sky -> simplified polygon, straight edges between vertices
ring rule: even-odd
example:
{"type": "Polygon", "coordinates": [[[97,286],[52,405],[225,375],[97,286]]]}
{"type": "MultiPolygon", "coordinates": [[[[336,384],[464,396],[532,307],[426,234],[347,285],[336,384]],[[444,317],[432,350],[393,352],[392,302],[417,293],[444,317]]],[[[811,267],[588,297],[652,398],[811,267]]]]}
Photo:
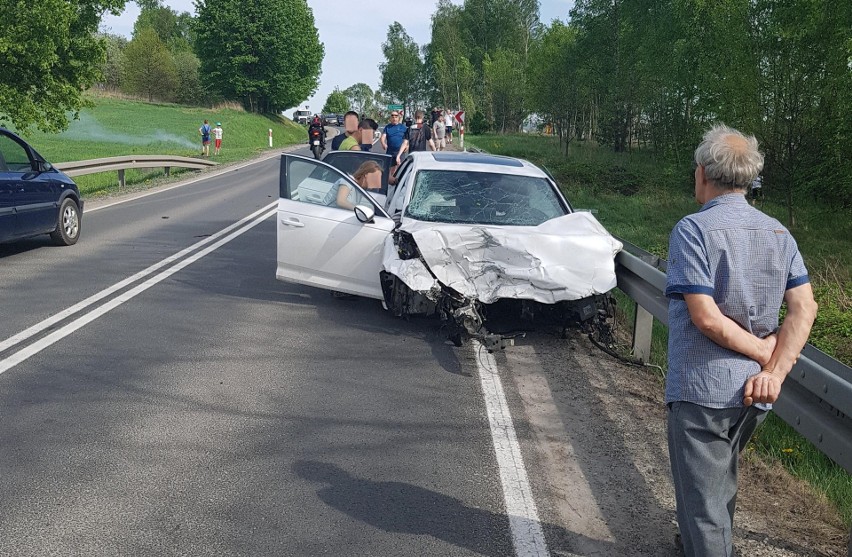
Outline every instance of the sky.
{"type": "MultiPolygon", "coordinates": [[[[312,8],[320,39],[325,48],[319,87],[314,95],[297,107],[319,113],[328,96],[337,87],[343,89],[362,81],[374,89],[378,88],[380,81],[379,65],[384,60],[381,45],[386,39],[388,28],[394,21],[400,22],[419,47],[429,42],[431,33],[431,17],[435,10],[436,0],[308,0],[308,5],[312,8]]],[[[128,2],[124,11],[120,16],[105,15],[101,26],[101,30],[130,38],[133,26],[139,14],[139,7],[133,2],[128,2]]],[[[554,19],[566,20],[575,0],[541,0],[540,15],[541,21],[548,24],[554,19]]],[[[195,12],[193,0],[163,0],[163,4],[178,12],[195,12]]],[[[457,4],[461,4],[463,0],[453,0],[457,4]]]]}

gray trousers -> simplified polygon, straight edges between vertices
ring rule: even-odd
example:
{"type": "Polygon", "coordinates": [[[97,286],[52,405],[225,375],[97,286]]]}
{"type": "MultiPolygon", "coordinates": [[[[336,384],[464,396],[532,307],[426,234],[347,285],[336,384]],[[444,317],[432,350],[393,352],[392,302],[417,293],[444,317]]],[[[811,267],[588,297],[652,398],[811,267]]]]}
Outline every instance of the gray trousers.
{"type": "Polygon", "coordinates": [[[738,464],[738,456],[759,424],[765,419],[766,411],[753,407],[714,409],[686,402],[674,402],[669,405],[668,422],[668,445],[676,497],[677,518],[686,557],[729,557],[733,555],[732,536],[733,520],[736,504],[738,464]]]}

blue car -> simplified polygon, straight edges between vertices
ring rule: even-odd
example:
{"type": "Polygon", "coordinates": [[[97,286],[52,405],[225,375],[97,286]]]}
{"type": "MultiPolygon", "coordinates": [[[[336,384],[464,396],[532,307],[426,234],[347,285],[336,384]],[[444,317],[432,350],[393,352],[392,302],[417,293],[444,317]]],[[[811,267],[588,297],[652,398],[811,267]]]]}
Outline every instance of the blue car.
{"type": "Polygon", "coordinates": [[[69,177],[56,169],[19,136],[4,128],[0,128],[0,243],[12,241],[48,233],[57,245],[73,245],[79,239],[83,206],[78,187],[69,177]]]}

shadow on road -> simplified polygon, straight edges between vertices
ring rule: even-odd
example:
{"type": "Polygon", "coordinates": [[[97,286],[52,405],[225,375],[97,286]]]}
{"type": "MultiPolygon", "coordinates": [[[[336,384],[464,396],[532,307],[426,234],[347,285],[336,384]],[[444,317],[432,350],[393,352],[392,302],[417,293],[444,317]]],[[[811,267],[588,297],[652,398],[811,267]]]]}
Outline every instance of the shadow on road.
{"type": "MultiPolygon", "coordinates": [[[[504,537],[509,528],[509,521],[506,515],[464,505],[460,500],[431,490],[407,483],[391,481],[376,481],[355,477],[334,464],[311,460],[298,460],[293,465],[294,472],[303,479],[326,485],[317,490],[317,497],[331,507],[373,527],[388,532],[418,535],[427,535],[478,554],[496,557],[506,557],[506,547],[494,547],[494,540],[504,537]]],[[[547,523],[544,528],[559,538],[567,540],[582,538],[584,548],[594,544],[602,555],[612,555],[612,545],[608,542],[592,540],[547,523]]],[[[551,546],[551,552],[560,549],[551,546]]]]}

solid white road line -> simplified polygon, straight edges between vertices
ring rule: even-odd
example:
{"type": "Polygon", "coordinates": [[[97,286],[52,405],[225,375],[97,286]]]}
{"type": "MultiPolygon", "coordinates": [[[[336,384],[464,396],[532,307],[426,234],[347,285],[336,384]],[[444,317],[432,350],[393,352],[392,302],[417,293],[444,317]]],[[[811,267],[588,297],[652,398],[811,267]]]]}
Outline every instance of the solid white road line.
{"type": "Polygon", "coordinates": [[[549,553],[537,510],[508,405],[494,358],[479,342],[472,339],[471,343],[476,355],[477,365],[491,431],[492,440],[498,465],[506,510],[509,520],[514,549],[518,557],[548,557],[549,553]]]}
{"type": "Polygon", "coordinates": [[[233,232],[212,245],[185,259],[168,269],[158,274],[135,287],[112,299],[108,302],[62,327],[6,358],[0,361],[0,375],[8,370],[88,324],[131,299],[189,265],[233,240],[275,214],[277,210],[266,207],[267,212],[256,218],[247,225],[233,232]]]}
{"type": "Polygon", "coordinates": [[[46,329],[76,313],[139,280],[211,242],[237,228],[277,205],[277,202],[273,202],[218,232],[161,261],[70,307],[34,325],[19,333],[0,342],[0,353],[28,339],[46,329]]]}

